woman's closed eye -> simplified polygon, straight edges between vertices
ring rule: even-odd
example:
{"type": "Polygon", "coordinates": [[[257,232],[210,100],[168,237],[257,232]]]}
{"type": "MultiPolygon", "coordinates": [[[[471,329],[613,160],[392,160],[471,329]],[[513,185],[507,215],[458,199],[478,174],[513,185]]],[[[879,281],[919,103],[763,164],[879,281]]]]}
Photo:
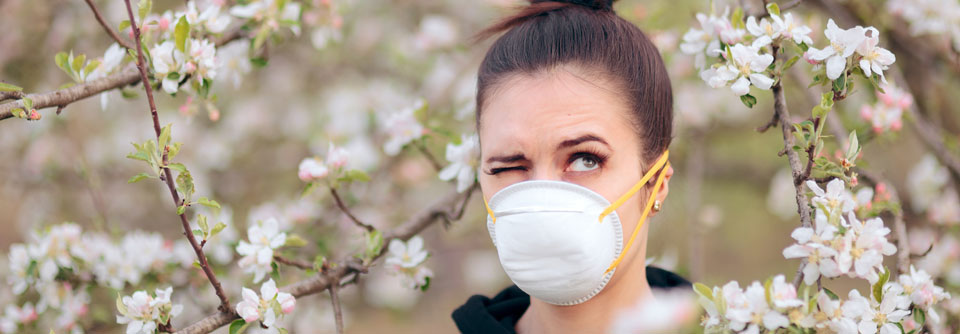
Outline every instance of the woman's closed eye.
{"type": "Polygon", "coordinates": [[[516,171],[525,171],[527,167],[521,166],[510,166],[508,167],[502,167],[492,168],[485,172],[489,175],[496,175],[503,172],[516,171]]]}

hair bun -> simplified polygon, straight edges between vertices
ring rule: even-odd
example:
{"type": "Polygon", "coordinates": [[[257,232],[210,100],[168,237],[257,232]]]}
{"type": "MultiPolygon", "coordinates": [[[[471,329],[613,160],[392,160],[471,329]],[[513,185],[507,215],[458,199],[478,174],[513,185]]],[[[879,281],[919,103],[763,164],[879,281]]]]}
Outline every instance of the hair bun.
{"type": "Polygon", "coordinates": [[[567,3],[587,7],[596,10],[603,10],[612,11],[612,8],[614,0],[530,0],[531,4],[539,3],[544,2],[550,2],[567,3]]]}

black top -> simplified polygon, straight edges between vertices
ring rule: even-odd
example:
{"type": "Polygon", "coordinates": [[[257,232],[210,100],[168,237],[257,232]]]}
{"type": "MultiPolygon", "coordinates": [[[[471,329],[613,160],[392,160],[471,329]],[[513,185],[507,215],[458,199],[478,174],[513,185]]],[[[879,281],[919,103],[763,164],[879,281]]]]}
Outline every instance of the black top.
{"type": "MultiPolygon", "coordinates": [[[[452,317],[461,333],[468,334],[516,334],[515,327],[517,322],[530,305],[530,296],[513,284],[499,293],[493,299],[480,295],[475,295],[469,298],[467,302],[452,313],[452,317]]],[[[648,282],[652,288],[668,289],[673,288],[690,288],[692,284],[685,279],[669,271],[654,267],[648,266],[646,272],[648,282]]]]}

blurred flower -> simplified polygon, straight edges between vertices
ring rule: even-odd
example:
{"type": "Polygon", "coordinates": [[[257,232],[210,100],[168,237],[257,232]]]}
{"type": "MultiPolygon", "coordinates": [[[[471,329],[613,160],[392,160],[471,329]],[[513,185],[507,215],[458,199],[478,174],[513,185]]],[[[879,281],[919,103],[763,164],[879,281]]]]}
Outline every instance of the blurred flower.
{"type": "Polygon", "coordinates": [[[465,191],[475,182],[479,151],[478,137],[474,134],[469,136],[463,134],[461,143],[457,145],[448,142],[446,149],[446,159],[451,163],[439,172],[439,179],[446,181],[457,179],[457,191],[461,192],[465,191]]]}
{"type": "Polygon", "coordinates": [[[342,147],[337,147],[331,142],[328,149],[327,156],[325,160],[326,164],[335,169],[343,168],[348,163],[350,155],[348,151],[342,147]]]}
{"type": "Polygon", "coordinates": [[[845,30],[838,27],[832,19],[828,19],[827,28],[824,32],[825,36],[829,39],[830,45],[822,49],[812,47],[808,48],[809,58],[818,61],[822,61],[826,60],[827,76],[830,80],[835,80],[841,75],[847,64],[846,58],[850,57],[857,49],[866,38],[864,28],[860,26],[845,30]]]}
{"type": "Polygon", "coordinates": [[[254,282],[260,282],[272,269],[272,265],[274,250],[283,246],[286,241],[286,233],[279,231],[279,224],[276,219],[271,218],[248,227],[248,240],[241,240],[236,249],[239,254],[243,256],[239,262],[240,267],[247,273],[253,272],[255,275],[254,282]]]}
{"type": "Polygon", "coordinates": [[[448,17],[439,15],[432,15],[424,17],[420,23],[420,30],[414,38],[417,49],[426,51],[453,46],[457,42],[458,36],[458,31],[456,23],[448,17]]]}
{"type": "Polygon", "coordinates": [[[22,306],[7,305],[5,309],[4,313],[0,318],[0,333],[9,334],[17,333],[18,327],[22,325],[25,326],[38,319],[38,315],[35,309],[31,303],[27,302],[22,306]]]}
{"type": "Polygon", "coordinates": [[[180,72],[184,71],[185,60],[186,56],[181,51],[177,50],[173,41],[168,40],[156,46],[150,50],[155,73],[157,78],[161,78],[162,86],[163,90],[170,94],[176,93],[179,89],[180,72]],[[171,77],[171,73],[176,75],[171,77]]]}
{"type": "Polygon", "coordinates": [[[702,13],[697,13],[696,17],[700,25],[701,29],[692,28],[683,35],[680,47],[681,52],[691,55],[696,55],[695,64],[697,68],[703,68],[705,65],[705,56],[718,57],[722,52],[720,40],[721,32],[733,29],[729,19],[727,18],[728,8],[726,8],[723,14],[719,17],[712,13],[709,16],[702,13]]]}
{"type": "Polygon", "coordinates": [[[189,45],[188,50],[190,57],[189,61],[186,65],[186,74],[192,74],[194,78],[201,81],[204,79],[212,79],[216,77],[216,65],[215,58],[216,50],[213,43],[206,39],[201,40],[191,39],[189,45]]]}
{"type": "Polygon", "coordinates": [[[646,298],[641,302],[623,311],[616,317],[611,325],[610,333],[622,334],[627,333],[680,333],[696,321],[698,313],[695,296],[687,290],[681,289],[673,289],[654,294],[651,298],[646,298]]]}
{"type": "Polygon", "coordinates": [[[939,316],[935,311],[932,306],[944,300],[951,298],[951,295],[941,287],[935,285],[931,276],[923,270],[918,270],[911,264],[909,274],[901,274],[898,281],[901,286],[902,284],[904,294],[909,297],[911,302],[918,307],[925,310],[927,315],[934,324],[939,323],[939,316]]]}
{"type": "Polygon", "coordinates": [[[408,287],[424,289],[429,286],[429,279],[433,277],[433,272],[428,268],[422,265],[429,255],[427,251],[423,249],[423,239],[419,236],[414,236],[405,243],[403,241],[396,239],[391,240],[388,248],[389,252],[385,261],[386,264],[392,266],[395,273],[399,273],[403,276],[408,287]]]}
{"type": "Polygon", "coordinates": [[[907,189],[909,193],[912,207],[919,212],[924,212],[935,200],[941,196],[943,187],[946,186],[949,179],[949,175],[946,167],[942,166],[932,154],[926,154],[910,171],[906,178],[907,185],[907,189]]]}
{"type": "MultiPolygon", "coordinates": [[[[799,23],[797,19],[796,21],[791,13],[784,13],[781,24],[783,27],[782,35],[787,38],[792,39],[797,44],[804,44],[808,46],[813,44],[812,38],[808,35],[813,31],[810,27],[799,23]]],[[[771,17],[776,21],[780,18],[776,16],[771,17]]]]}
{"type": "Polygon", "coordinates": [[[250,41],[246,39],[241,40],[233,42],[219,48],[216,58],[216,70],[220,79],[233,84],[234,89],[238,89],[243,80],[244,76],[251,72],[252,67],[249,58],[250,41]]]}
{"type": "Polygon", "coordinates": [[[329,174],[329,170],[327,166],[315,158],[304,158],[299,165],[298,177],[302,180],[300,181],[309,182],[325,178],[329,174]]]}
{"type": "Polygon", "coordinates": [[[425,106],[425,101],[419,100],[416,104],[386,116],[382,123],[382,127],[388,136],[388,140],[384,145],[384,150],[389,156],[397,155],[405,145],[419,138],[423,135],[425,130],[415,117],[415,112],[425,106]]]}

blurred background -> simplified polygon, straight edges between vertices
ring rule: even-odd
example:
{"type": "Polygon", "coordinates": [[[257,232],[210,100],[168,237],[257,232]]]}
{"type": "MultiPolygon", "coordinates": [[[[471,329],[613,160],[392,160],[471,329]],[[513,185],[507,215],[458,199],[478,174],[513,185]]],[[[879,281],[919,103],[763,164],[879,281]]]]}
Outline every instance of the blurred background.
{"type": "MultiPolygon", "coordinates": [[[[162,124],[173,123],[173,140],[186,143],[177,159],[191,169],[198,193],[215,199],[225,207],[219,218],[230,226],[208,250],[228,294],[239,296],[240,286],[253,286],[237,267],[232,246],[245,235],[247,225],[274,216],[284,229],[309,241],[306,247],[283,250],[285,256],[310,260],[318,253],[332,259],[350,255],[363,248],[362,231],[351,224],[324,191],[301,198],[302,183],[297,177],[297,166],[304,157],[324,154],[331,143],[350,151],[349,167],[368,171],[372,182],[352,184],[342,192],[356,215],[382,229],[396,225],[456,187],[439,179],[429,160],[415,147],[390,157],[382,150],[386,137],[380,124],[386,116],[425,100],[430,107],[417,116],[432,133],[423,140],[424,149],[443,162],[447,140],[472,133],[476,69],[490,41],[474,43],[470,37],[523,2],[509,1],[332,0],[340,24],[305,24],[314,17],[305,9],[302,31],[278,33],[252,64],[243,41],[217,48],[216,101],[201,101],[185,95],[156,94],[162,124]]],[[[711,286],[738,279],[742,284],[783,272],[791,279],[799,261],[784,259],[781,251],[793,242],[789,235],[799,222],[786,160],[777,154],[783,147],[780,129],[756,132],[772,115],[770,94],[757,94],[760,102],[750,110],[729,90],[711,89],[699,79],[692,58],[677,50],[684,31],[696,26],[695,13],[711,10],[708,1],[621,1],[615,3],[617,13],[640,26],[660,48],[673,78],[676,120],[671,160],[676,171],[663,212],[651,221],[650,262],[711,286]]],[[[190,270],[193,259],[163,185],[153,180],[128,185],[128,178],[147,169],[142,163],[124,157],[135,150],[130,143],[154,138],[148,106],[139,86],[126,93],[108,91],[106,105],[96,96],[68,105],[59,116],[47,109],[40,121],[4,120],[0,127],[0,249],[29,241],[30,232],[62,222],[74,222],[87,231],[100,231],[117,238],[136,229],[160,235],[173,265],[186,269],[178,277],[145,277],[140,287],[90,291],[90,315],[77,321],[90,332],[121,333],[112,304],[117,294],[172,283],[178,288],[173,299],[187,310],[172,323],[178,328],[215,309],[218,300],[197,270],[190,270]]],[[[474,294],[492,295],[511,284],[501,268],[485,227],[482,201],[475,195],[463,219],[445,227],[438,223],[421,233],[430,256],[426,263],[436,275],[425,292],[409,289],[380,265],[342,293],[348,333],[444,333],[457,331],[449,314],[474,294]]],[[[54,65],[54,55],[64,50],[99,57],[111,43],[83,1],[2,0],[0,10],[0,80],[22,86],[27,93],[53,90],[72,80],[54,65]]],[[[928,154],[911,126],[872,137],[859,163],[886,179],[906,203],[911,174],[936,173],[914,168],[928,154]]],[[[284,319],[291,333],[333,333],[334,323],[328,295],[323,293],[298,299],[296,312],[284,319]]],[[[956,149],[958,125],[956,76],[936,80],[936,107],[929,117],[950,134],[946,146],[956,149]]],[[[923,244],[958,230],[954,216],[936,220],[906,204],[907,228],[918,231],[918,254],[926,250],[923,244]]],[[[861,94],[855,94],[836,109],[848,129],[870,134],[870,123],[860,118],[860,107],[875,100],[867,85],[861,94]]],[[[786,88],[793,115],[806,115],[815,103],[808,98],[805,81],[786,88]]],[[[795,10],[813,29],[812,38],[822,44],[826,19],[813,4],[795,10]]],[[[94,1],[112,27],[127,18],[123,1],[94,1]]],[[[152,11],[181,10],[183,1],[156,1],[152,11]]],[[[285,268],[277,285],[292,283],[305,274],[285,268]]],[[[838,279],[831,286],[864,289],[862,281],[838,279]]],[[[8,289],[0,286],[0,306],[19,300],[8,289]]],[[[943,261],[955,261],[960,252],[955,242],[943,261]]],[[[957,207],[955,192],[942,208],[957,207]]],[[[960,271],[948,285],[960,283],[960,271]]]]}

